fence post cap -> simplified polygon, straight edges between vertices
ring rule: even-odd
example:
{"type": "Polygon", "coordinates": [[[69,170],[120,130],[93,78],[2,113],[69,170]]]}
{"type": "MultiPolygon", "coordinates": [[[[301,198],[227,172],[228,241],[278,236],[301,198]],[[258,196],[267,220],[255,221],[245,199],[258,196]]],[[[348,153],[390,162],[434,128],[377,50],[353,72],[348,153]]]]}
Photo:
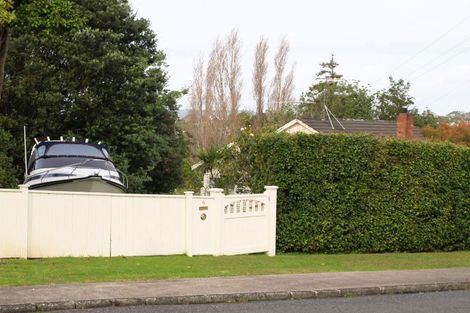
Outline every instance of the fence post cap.
{"type": "Polygon", "coordinates": [[[280,187],[276,186],[265,186],[265,188],[264,186],[265,190],[276,190],[280,187]]]}
{"type": "Polygon", "coordinates": [[[191,195],[195,193],[192,191],[185,191],[184,194],[187,195],[191,195]]]}
{"type": "Polygon", "coordinates": [[[210,188],[209,191],[211,193],[223,193],[224,191],[224,189],[220,188],[210,188]]]}
{"type": "Polygon", "coordinates": [[[24,184],[20,184],[19,186],[18,184],[19,189],[24,190],[25,189],[29,189],[29,185],[24,184]]]}

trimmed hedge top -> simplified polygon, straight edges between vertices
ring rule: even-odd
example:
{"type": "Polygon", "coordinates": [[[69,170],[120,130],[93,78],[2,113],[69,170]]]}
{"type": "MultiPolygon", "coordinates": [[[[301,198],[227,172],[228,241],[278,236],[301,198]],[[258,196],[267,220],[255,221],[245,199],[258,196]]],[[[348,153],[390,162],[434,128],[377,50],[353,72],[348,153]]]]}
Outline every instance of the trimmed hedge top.
{"type": "Polygon", "coordinates": [[[244,166],[249,174],[251,186],[255,191],[261,191],[264,185],[279,185],[277,244],[280,251],[313,252],[370,252],[456,250],[470,248],[470,148],[449,144],[391,139],[385,140],[365,135],[298,135],[273,134],[246,141],[240,147],[244,166]]]}

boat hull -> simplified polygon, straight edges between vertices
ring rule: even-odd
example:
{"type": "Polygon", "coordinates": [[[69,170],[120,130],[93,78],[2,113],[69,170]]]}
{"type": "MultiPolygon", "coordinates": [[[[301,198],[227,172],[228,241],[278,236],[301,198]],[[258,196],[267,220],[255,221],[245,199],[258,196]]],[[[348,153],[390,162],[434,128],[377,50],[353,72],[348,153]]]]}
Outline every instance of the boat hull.
{"type": "Polygon", "coordinates": [[[73,192],[88,192],[111,193],[125,193],[125,187],[119,184],[106,180],[99,176],[90,176],[88,177],[81,178],[62,180],[42,183],[38,184],[30,185],[29,189],[36,190],[66,191],[73,192]]]}

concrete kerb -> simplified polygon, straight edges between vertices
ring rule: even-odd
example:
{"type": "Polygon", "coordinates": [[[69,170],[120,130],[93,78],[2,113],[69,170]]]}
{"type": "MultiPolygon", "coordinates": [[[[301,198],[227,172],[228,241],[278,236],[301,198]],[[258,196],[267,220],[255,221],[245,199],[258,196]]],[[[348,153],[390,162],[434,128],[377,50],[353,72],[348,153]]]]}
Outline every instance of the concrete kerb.
{"type": "Polygon", "coordinates": [[[240,303],[252,301],[283,300],[318,299],[336,297],[349,297],[373,295],[416,293],[445,291],[470,290],[470,282],[456,282],[454,283],[444,283],[409,285],[401,285],[359,288],[326,289],[312,290],[305,290],[278,292],[266,292],[223,294],[200,295],[184,296],[174,296],[142,298],[129,298],[84,300],[41,303],[30,303],[10,305],[0,305],[0,313],[19,313],[77,309],[82,309],[108,307],[147,305],[199,304],[222,303],[240,303]]]}

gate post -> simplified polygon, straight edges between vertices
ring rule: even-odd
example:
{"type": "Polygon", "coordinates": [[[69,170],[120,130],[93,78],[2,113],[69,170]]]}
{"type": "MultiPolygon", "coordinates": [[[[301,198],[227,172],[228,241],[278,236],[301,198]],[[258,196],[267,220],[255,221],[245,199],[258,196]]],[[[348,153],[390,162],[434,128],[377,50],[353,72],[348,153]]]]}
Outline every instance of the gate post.
{"type": "Polygon", "coordinates": [[[213,238],[213,255],[218,256],[222,255],[222,237],[224,217],[223,202],[224,195],[223,192],[224,190],[220,188],[209,188],[210,196],[215,199],[212,224],[213,228],[212,236],[213,238]]]}
{"type": "Polygon", "coordinates": [[[193,255],[193,248],[192,250],[193,242],[193,229],[192,224],[194,219],[193,218],[193,196],[194,192],[192,191],[186,191],[185,193],[184,191],[185,197],[185,210],[186,220],[185,233],[186,231],[185,238],[185,251],[187,256],[192,257],[193,255]]]}
{"type": "Polygon", "coordinates": [[[265,186],[265,190],[264,194],[268,196],[268,203],[269,203],[267,215],[268,217],[268,228],[267,226],[268,232],[267,234],[268,238],[268,247],[267,256],[276,256],[276,227],[277,205],[277,192],[278,186],[265,186]]]}
{"type": "Polygon", "coordinates": [[[30,212],[29,203],[29,193],[28,195],[29,185],[18,185],[21,192],[21,219],[23,223],[23,237],[21,238],[20,249],[20,253],[19,258],[28,258],[29,243],[30,229],[30,221],[29,210],[30,212]]]}

